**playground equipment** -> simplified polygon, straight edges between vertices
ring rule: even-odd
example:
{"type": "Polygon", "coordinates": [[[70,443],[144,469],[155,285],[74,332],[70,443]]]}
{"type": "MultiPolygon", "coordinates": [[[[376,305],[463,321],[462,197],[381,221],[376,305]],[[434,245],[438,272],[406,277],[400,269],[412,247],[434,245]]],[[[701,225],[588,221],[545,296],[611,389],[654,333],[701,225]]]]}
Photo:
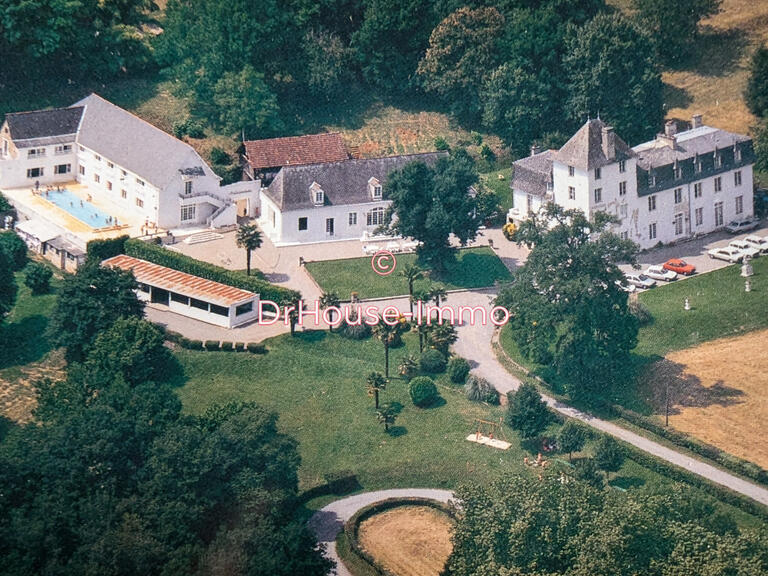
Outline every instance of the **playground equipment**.
{"type": "Polygon", "coordinates": [[[480,419],[475,419],[473,428],[475,429],[475,432],[470,434],[465,440],[484,445],[503,450],[509,449],[511,445],[506,439],[503,428],[501,417],[498,422],[480,419]]]}

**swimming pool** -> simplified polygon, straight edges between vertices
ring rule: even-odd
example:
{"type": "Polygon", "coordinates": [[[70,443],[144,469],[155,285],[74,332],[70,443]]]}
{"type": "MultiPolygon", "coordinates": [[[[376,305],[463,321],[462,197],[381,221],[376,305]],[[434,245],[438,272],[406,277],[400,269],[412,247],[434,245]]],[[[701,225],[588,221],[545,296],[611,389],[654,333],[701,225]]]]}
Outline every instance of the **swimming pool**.
{"type": "Polygon", "coordinates": [[[47,200],[67,212],[74,217],[92,228],[101,228],[115,225],[115,219],[102,211],[89,202],[82,200],[67,189],[60,189],[40,192],[41,197],[47,200]]]}

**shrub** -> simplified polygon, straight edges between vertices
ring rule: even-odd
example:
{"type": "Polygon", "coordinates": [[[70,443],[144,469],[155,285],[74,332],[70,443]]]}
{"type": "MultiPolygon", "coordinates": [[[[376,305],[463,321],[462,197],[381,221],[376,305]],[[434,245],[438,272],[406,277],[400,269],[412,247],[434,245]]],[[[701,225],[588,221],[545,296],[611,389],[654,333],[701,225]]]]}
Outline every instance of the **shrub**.
{"type": "Polygon", "coordinates": [[[586,483],[595,488],[600,489],[604,488],[604,478],[599,472],[594,459],[590,458],[587,458],[577,461],[574,467],[573,475],[576,479],[586,483]]]}
{"type": "Polygon", "coordinates": [[[200,122],[189,118],[182,122],[178,122],[173,125],[173,132],[175,137],[181,139],[184,135],[194,138],[201,138],[205,137],[204,128],[203,124],[200,122]]]}
{"type": "Polygon", "coordinates": [[[440,373],[446,370],[446,361],[445,356],[437,350],[427,350],[420,356],[420,367],[423,372],[433,374],[440,373]]]}
{"type": "Polygon", "coordinates": [[[483,143],[483,140],[482,135],[475,131],[471,131],[470,138],[473,144],[479,146],[483,143]]]}
{"type": "MultiPolygon", "coordinates": [[[[363,340],[369,338],[371,335],[371,326],[363,322],[358,325],[348,323],[345,318],[339,328],[339,333],[343,336],[355,340],[363,340]]],[[[357,322],[356,315],[350,315],[350,320],[357,322]]]]}
{"type": "Polygon", "coordinates": [[[485,379],[476,375],[472,374],[466,379],[465,390],[466,397],[471,401],[476,402],[484,402],[493,405],[499,405],[499,395],[497,390],[485,379]]]}
{"type": "Polygon", "coordinates": [[[237,352],[241,352],[245,350],[245,344],[241,342],[238,342],[234,344],[234,350],[237,352]]]}
{"type": "Polygon", "coordinates": [[[653,322],[653,317],[649,308],[644,304],[638,301],[629,301],[628,307],[631,314],[635,316],[641,326],[647,325],[653,322]]]}
{"type": "Polygon", "coordinates": [[[0,195],[0,213],[8,212],[12,210],[12,206],[1,192],[0,195]]]}
{"type": "Polygon", "coordinates": [[[248,343],[246,346],[247,351],[254,354],[266,354],[266,348],[263,343],[248,343]]]}
{"type": "Polygon", "coordinates": [[[502,227],[503,234],[508,241],[513,241],[516,230],[516,226],[513,222],[509,222],[502,227]]]}
{"type": "Polygon", "coordinates": [[[523,382],[517,391],[508,393],[509,402],[506,416],[506,420],[509,426],[520,432],[523,438],[532,438],[542,433],[552,419],[552,414],[533,383],[529,382],[523,382]]]}
{"type": "Polygon", "coordinates": [[[190,343],[191,341],[187,338],[183,336],[180,336],[177,342],[180,347],[188,349],[190,348],[190,343]]]}
{"type": "Polygon", "coordinates": [[[441,151],[447,151],[451,149],[445,138],[439,136],[434,139],[434,146],[436,150],[441,151]]]}
{"type": "Polygon", "coordinates": [[[204,344],[204,348],[209,351],[216,351],[220,349],[219,342],[219,341],[206,340],[204,344]]]}
{"type": "Polygon", "coordinates": [[[437,389],[432,379],[428,377],[423,376],[412,379],[409,386],[409,392],[414,405],[421,407],[426,407],[431,405],[436,401],[439,396],[437,389]]]}
{"type": "Polygon", "coordinates": [[[496,159],[496,155],[493,151],[486,143],[481,146],[480,153],[481,157],[489,164],[492,164],[496,159]]]}
{"type": "Polygon", "coordinates": [[[189,347],[188,345],[189,349],[194,350],[202,350],[203,348],[203,342],[199,340],[190,340],[188,341],[189,347]]]}
{"type": "Polygon", "coordinates": [[[453,383],[461,385],[465,384],[470,368],[469,364],[466,359],[457,356],[450,359],[447,369],[448,375],[450,379],[453,383]]]}
{"type": "Polygon", "coordinates": [[[233,343],[229,341],[222,341],[221,344],[220,349],[223,351],[232,351],[233,349],[233,343]]]}
{"type": "Polygon", "coordinates": [[[44,294],[50,292],[50,281],[52,277],[52,271],[49,267],[39,263],[33,262],[27,266],[24,282],[34,295],[44,294]]]}
{"type": "Polygon", "coordinates": [[[210,152],[211,164],[228,165],[232,162],[230,155],[225,151],[217,147],[213,147],[210,152]]]}
{"type": "Polygon", "coordinates": [[[618,471],[622,466],[624,459],[624,454],[620,445],[613,437],[607,435],[603,435],[598,442],[595,448],[595,464],[601,469],[609,473],[618,471]]]}

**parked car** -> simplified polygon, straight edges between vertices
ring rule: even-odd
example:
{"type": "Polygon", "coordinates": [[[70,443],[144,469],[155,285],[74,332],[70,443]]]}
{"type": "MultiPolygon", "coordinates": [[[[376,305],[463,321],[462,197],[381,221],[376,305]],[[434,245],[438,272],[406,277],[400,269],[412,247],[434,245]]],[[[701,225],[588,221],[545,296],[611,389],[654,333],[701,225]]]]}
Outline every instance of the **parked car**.
{"type": "Polygon", "coordinates": [[[620,280],[616,280],[615,283],[622,291],[626,292],[631,293],[636,291],[636,287],[634,285],[622,283],[620,280]]]}
{"type": "Polygon", "coordinates": [[[644,272],[645,275],[653,279],[667,282],[676,280],[678,278],[678,274],[671,270],[664,268],[663,265],[652,265],[647,268],[644,272]]]}
{"type": "Polygon", "coordinates": [[[649,277],[644,274],[636,273],[630,273],[625,275],[626,281],[629,285],[632,285],[638,288],[647,289],[654,287],[656,285],[656,281],[649,277]]]}
{"type": "Polygon", "coordinates": [[[743,253],[739,249],[729,246],[712,249],[707,252],[710,258],[723,260],[731,263],[740,262],[743,258],[743,253]]]}
{"type": "Polygon", "coordinates": [[[691,275],[695,273],[696,269],[694,265],[692,265],[681,259],[671,259],[663,264],[663,268],[683,275],[691,275]]]}
{"type": "Polygon", "coordinates": [[[752,218],[744,218],[746,219],[735,220],[729,223],[725,228],[726,231],[732,234],[736,234],[745,232],[757,228],[759,225],[759,220],[752,218]]]}
{"type": "Polygon", "coordinates": [[[729,246],[737,249],[741,251],[744,256],[749,256],[749,258],[757,258],[760,254],[760,250],[744,240],[734,240],[729,243],[729,246]]]}
{"type": "Polygon", "coordinates": [[[768,252],[768,238],[764,238],[756,235],[749,235],[744,238],[744,241],[754,248],[758,249],[762,253],[768,252]]]}

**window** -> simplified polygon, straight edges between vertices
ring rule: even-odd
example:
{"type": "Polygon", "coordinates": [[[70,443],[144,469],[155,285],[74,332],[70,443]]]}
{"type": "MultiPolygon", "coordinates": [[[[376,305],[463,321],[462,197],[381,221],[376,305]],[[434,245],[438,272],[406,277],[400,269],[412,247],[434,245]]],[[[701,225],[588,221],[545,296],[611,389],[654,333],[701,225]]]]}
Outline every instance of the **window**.
{"type": "Polygon", "coordinates": [[[235,308],[235,312],[236,316],[239,316],[253,311],[253,302],[249,302],[239,305],[235,308]]]}
{"type": "Polygon", "coordinates": [[[676,179],[680,179],[682,176],[682,171],[679,165],[674,167],[674,178],[676,179]]]}
{"type": "Polygon", "coordinates": [[[71,164],[59,164],[61,165],[56,165],[54,168],[54,174],[67,174],[71,172],[71,164]]]}
{"type": "Polygon", "coordinates": [[[735,162],[740,162],[741,160],[741,149],[737,147],[735,148],[734,149],[734,158],[735,162]]]}
{"type": "Polygon", "coordinates": [[[723,202],[718,202],[714,204],[715,218],[715,226],[722,226],[724,222],[723,215],[723,202]]]}
{"type": "Polygon", "coordinates": [[[682,188],[677,188],[675,189],[674,190],[674,203],[679,205],[682,201],[682,188]]]}
{"type": "Polygon", "coordinates": [[[700,173],[702,169],[701,160],[697,158],[694,162],[694,168],[696,173],[700,173]]]}
{"type": "Polygon", "coordinates": [[[700,208],[696,208],[694,213],[695,215],[695,225],[700,227],[703,223],[703,208],[699,207],[700,208]]]}
{"type": "Polygon", "coordinates": [[[683,232],[683,213],[679,213],[674,216],[675,235],[680,236],[683,232]]]}
{"type": "Polygon", "coordinates": [[[627,231],[623,231],[621,232],[620,233],[620,239],[623,240],[628,240],[628,233],[627,231]]]}
{"type": "Polygon", "coordinates": [[[189,206],[181,206],[181,221],[185,221],[194,220],[196,217],[196,207],[194,204],[189,206]]]}
{"type": "Polygon", "coordinates": [[[45,152],[45,148],[34,148],[27,151],[27,159],[32,158],[43,157],[46,155],[45,152]]]}
{"type": "Polygon", "coordinates": [[[142,199],[138,198],[136,198],[135,201],[136,206],[140,208],[143,208],[144,204],[142,199]]]}
{"type": "Polygon", "coordinates": [[[121,197],[124,199],[128,198],[127,197],[127,191],[125,189],[121,189],[121,197]]]}
{"type": "Polygon", "coordinates": [[[208,311],[209,307],[208,303],[204,301],[193,298],[191,298],[190,301],[190,306],[193,307],[206,311],[208,311]]]}
{"type": "Polygon", "coordinates": [[[653,195],[648,197],[648,208],[649,212],[652,211],[656,210],[656,197],[657,196],[653,195]]]}
{"type": "Polygon", "coordinates": [[[375,185],[373,189],[373,198],[376,199],[380,199],[382,196],[382,186],[380,185],[375,185]]]}
{"type": "Polygon", "coordinates": [[[171,291],[170,296],[171,301],[177,302],[185,305],[189,305],[189,298],[180,294],[171,291]]]}
{"type": "Polygon", "coordinates": [[[41,167],[35,167],[37,168],[33,168],[27,169],[27,178],[35,178],[42,177],[44,174],[44,169],[41,167]]]}
{"type": "Polygon", "coordinates": [[[702,184],[703,183],[699,182],[694,184],[694,198],[700,198],[702,195],[702,184]]]}
{"type": "Polygon", "coordinates": [[[85,167],[82,165],[80,165],[78,170],[80,175],[85,175],[85,167]]]}
{"type": "Polygon", "coordinates": [[[622,173],[626,172],[626,161],[622,160],[619,163],[619,172],[622,173]]]}
{"type": "Polygon", "coordinates": [[[722,181],[721,177],[716,177],[714,180],[714,190],[717,194],[717,192],[721,192],[722,188],[722,181]]]}
{"type": "Polygon", "coordinates": [[[656,176],[654,175],[649,175],[648,180],[648,186],[651,187],[655,187],[656,185],[656,176]]]}
{"type": "Polygon", "coordinates": [[[575,175],[575,170],[574,166],[568,166],[569,176],[572,177],[575,175]]]}
{"type": "Polygon", "coordinates": [[[628,211],[628,206],[627,204],[624,204],[620,205],[620,216],[623,218],[627,217],[628,211]]]}
{"type": "Polygon", "coordinates": [[[738,214],[742,214],[743,212],[743,196],[740,195],[735,198],[735,213],[738,214]]]}
{"type": "Polygon", "coordinates": [[[723,162],[722,161],[722,157],[719,153],[715,153],[714,160],[715,167],[718,168],[722,167],[723,162]]]}
{"type": "Polygon", "coordinates": [[[306,217],[299,217],[298,220],[298,230],[300,231],[304,231],[308,229],[308,218],[306,217]]]}
{"type": "Polygon", "coordinates": [[[601,179],[601,168],[595,168],[594,172],[595,176],[596,181],[597,180],[601,179]]]}
{"type": "Polygon", "coordinates": [[[127,172],[126,171],[121,169],[120,171],[121,177],[121,178],[125,178],[127,176],[127,172]]]}
{"type": "Polygon", "coordinates": [[[622,196],[626,195],[627,189],[627,181],[623,181],[619,183],[619,195],[622,196]]]}
{"type": "Polygon", "coordinates": [[[192,190],[192,186],[193,184],[191,180],[184,182],[184,191],[187,195],[191,194],[192,190]]]}
{"type": "Polygon", "coordinates": [[[94,157],[96,161],[101,161],[101,156],[95,153],[94,152],[94,157]]]}
{"type": "Polygon", "coordinates": [[[657,227],[656,223],[651,223],[649,226],[649,239],[652,240],[656,238],[657,234],[657,227]]]}
{"type": "Polygon", "coordinates": [[[569,200],[575,200],[576,195],[575,192],[575,188],[571,186],[569,186],[568,189],[568,194],[569,200]]]}
{"type": "Polygon", "coordinates": [[[315,192],[314,200],[315,204],[323,204],[324,202],[324,194],[322,190],[319,190],[315,192]]]}
{"type": "Polygon", "coordinates": [[[213,304],[210,304],[210,312],[218,315],[228,317],[229,315],[229,309],[226,307],[221,306],[213,304]]]}
{"type": "Polygon", "coordinates": [[[334,219],[335,218],[327,218],[326,221],[326,234],[330,236],[333,236],[335,232],[334,219]]]}
{"type": "Polygon", "coordinates": [[[98,174],[94,174],[93,177],[94,182],[99,183],[100,183],[100,175],[98,174]]]}
{"type": "Polygon", "coordinates": [[[67,154],[72,152],[72,145],[57,145],[55,148],[54,153],[57,155],[67,154]]]}
{"type": "Polygon", "coordinates": [[[85,150],[85,149],[81,144],[79,147],[79,151],[84,152],[85,150]]]}
{"type": "Polygon", "coordinates": [[[111,181],[107,181],[106,183],[106,187],[108,191],[112,191],[113,187],[113,185],[111,181]]]}
{"type": "Polygon", "coordinates": [[[367,226],[378,226],[383,224],[384,220],[384,207],[378,207],[373,209],[367,213],[367,226]]]}
{"type": "Polygon", "coordinates": [[[357,213],[355,212],[350,212],[348,215],[348,225],[351,226],[356,226],[357,224],[357,213]]]}
{"type": "Polygon", "coordinates": [[[135,178],[135,182],[139,185],[141,186],[145,186],[145,182],[142,180],[138,178],[135,178]]]}
{"type": "Polygon", "coordinates": [[[108,168],[112,169],[113,167],[114,169],[114,163],[113,163],[109,161],[107,163],[108,168]]]}
{"type": "Polygon", "coordinates": [[[741,171],[738,171],[734,172],[734,185],[737,186],[741,186],[742,182],[742,176],[741,171]]]}
{"type": "Polygon", "coordinates": [[[597,187],[594,191],[594,202],[597,203],[601,203],[602,201],[602,189],[597,187]]]}

